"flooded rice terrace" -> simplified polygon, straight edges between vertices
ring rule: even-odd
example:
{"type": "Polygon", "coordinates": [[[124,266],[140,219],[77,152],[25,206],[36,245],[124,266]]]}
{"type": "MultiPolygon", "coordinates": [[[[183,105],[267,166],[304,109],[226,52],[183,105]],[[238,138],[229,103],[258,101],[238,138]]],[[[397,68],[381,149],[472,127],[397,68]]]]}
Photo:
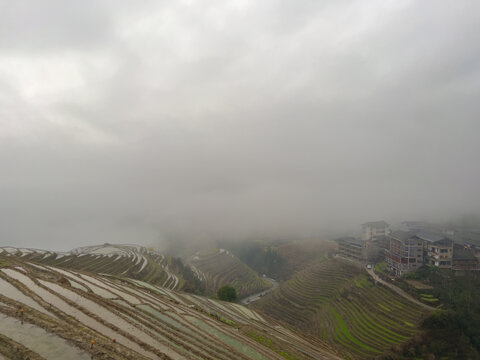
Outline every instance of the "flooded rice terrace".
{"type": "Polygon", "coordinates": [[[32,299],[24,294],[18,289],[8,282],[1,278],[0,279],[0,284],[1,294],[33,308],[47,315],[54,317],[54,315],[50,312],[45,309],[32,299]]]}
{"type": "Polygon", "coordinates": [[[21,324],[20,320],[0,314],[0,333],[30,349],[35,349],[35,352],[47,359],[91,360],[91,356],[87,353],[71,345],[65,340],[57,336],[47,332],[41,328],[31,324],[25,323],[21,324]]]}
{"type": "MultiPolygon", "coordinates": [[[[4,267],[0,269],[0,287],[4,301],[0,302],[0,334],[9,338],[47,359],[112,359],[153,359],[168,358],[177,360],[184,359],[258,359],[280,359],[279,355],[251,338],[241,331],[242,327],[272,336],[279,333],[255,312],[242,306],[163,288],[143,281],[115,276],[103,276],[30,263],[23,266],[4,267]],[[31,319],[35,315],[30,309],[42,312],[43,318],[31,319]],[[19,312],[20,307],[26,307],[25,319],[19,312]],[[76,339],[70,343],[63,338],[76,339]],[[64,332],[68,327],[68,337],[64,332]],[[90,346],[92,339],[96,344],[90,346]]],[[[277,339],[289,338],[283,333],[277,339]]],[[[0,357],[3,350],[0,345],[0,357]]],[[[302,345],[296,342],[295,347],[302,345]]]]}

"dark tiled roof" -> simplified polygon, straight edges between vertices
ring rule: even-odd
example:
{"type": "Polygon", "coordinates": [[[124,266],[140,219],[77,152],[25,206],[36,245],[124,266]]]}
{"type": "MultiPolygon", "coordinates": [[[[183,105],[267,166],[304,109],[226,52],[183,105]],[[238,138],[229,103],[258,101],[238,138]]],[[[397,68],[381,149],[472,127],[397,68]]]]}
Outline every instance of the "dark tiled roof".
{"type": "Polygon", "coordinates": [[[446,237],[444,238],[443,238],[434,242],[433,244],[435,245],[446,246],[452,246],[453,244],[453,240],[446,237]]]}
{"type": "Polygon", "coordinates": [[[414,233],[423,240],[431,242],[439,241],[445,237],[436,234],[424,231],[419,231],[414,233]]]}
{"type": "Polygon", "coordinates": [[[421,232],[417,232],[414,234],[421,239],[425,241],[439,245],[450,245],[454,242],[452,240],[444,236],[424,231],[419,231],[421,232]]]}
{"type": "Polygon", "coordinates": [[[453,253],[453,260],[476,260],[476,258],[472,251],[471,251],[467,249],[458,249],[460,250],[455,249],[455,250],[453,253]]]}
{"type": "Polygon", "coordinates": [[[399,231],[395,231],[388,235],[387,236],[394,238],[401,241],[405,241],[409,239],[420,239],[414,233],[398,230],[399,231]]]}

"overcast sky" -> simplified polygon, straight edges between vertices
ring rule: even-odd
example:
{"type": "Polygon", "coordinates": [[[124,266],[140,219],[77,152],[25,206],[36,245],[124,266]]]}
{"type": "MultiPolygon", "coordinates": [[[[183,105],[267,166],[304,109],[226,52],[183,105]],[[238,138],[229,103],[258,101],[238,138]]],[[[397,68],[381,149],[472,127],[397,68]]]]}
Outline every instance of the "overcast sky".
{"type": "Polygon", "coordinates": [[[480,210],[480,4],[479,0],[275,1],[268,0],[168,1],[0,1],[0,244],[58,249],[108,242],[145,244],[173,239],[238,239],[250,236],[305,236],[358,228],[361,222],[384,219],[391,222],[416,219],[439,219],[480,210]]]}

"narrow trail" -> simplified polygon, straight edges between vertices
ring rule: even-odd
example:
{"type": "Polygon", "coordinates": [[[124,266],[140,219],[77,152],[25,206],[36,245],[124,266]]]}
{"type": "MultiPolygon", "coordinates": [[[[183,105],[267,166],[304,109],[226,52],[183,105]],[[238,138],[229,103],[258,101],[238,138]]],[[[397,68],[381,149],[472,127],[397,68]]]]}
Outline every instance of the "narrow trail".
{"type": "Polygon", "coordinates": [[[438,309],[435,308],[427,305],[421,302],[414,298],[398,287],[385,281],[382,279],[376,274],[375,273],[373,269],[367,269],[367,273],[374,279],[374,281],[381,283],[395,292],[399,295],[412,302],[430,311],[434,311],[438,309]]]}
{"type": "Polygon", "coordinates": [[[273,279],[269,278],[264,278],[273,285],[270,288],[249,296],[239,301],[242,305],[246,305],[258,300],[265,295],[275,290],[278,286],[279,285],[277,281],[273,279]]]}
{"type": "MultiPolygon", "coordinates": [[[[381,279],[374,271],[373,267],[372,269],[365,269],[370,276],[372,277],[375,282],[381,283],[407,300],[412,302],[430,311],[434,311],[438,309],[427,305],[421,302],[414,298],[398,287],[381,279]]],[[[348,262],[360,268],[364,268],[364,265],[356,261],[339,256],[335,254],[335,258],[344,261],[348,262]]]]}

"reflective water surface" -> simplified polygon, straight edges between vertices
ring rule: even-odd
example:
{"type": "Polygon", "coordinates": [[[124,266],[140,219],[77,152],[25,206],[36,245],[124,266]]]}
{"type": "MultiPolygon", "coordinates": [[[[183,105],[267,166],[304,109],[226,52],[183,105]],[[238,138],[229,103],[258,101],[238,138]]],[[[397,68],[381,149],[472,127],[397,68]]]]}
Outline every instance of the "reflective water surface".
{"type": "Polygon", "coordinates": [[[91,358],[89,354],[71,345],[65,340],[53,334],[47,332],[41,328],[31,324],[27,323],[22,324],[18,319],[6,316],[0,314],[0,333],[10,338],[47,359],[91,360],[91,358]]]}

